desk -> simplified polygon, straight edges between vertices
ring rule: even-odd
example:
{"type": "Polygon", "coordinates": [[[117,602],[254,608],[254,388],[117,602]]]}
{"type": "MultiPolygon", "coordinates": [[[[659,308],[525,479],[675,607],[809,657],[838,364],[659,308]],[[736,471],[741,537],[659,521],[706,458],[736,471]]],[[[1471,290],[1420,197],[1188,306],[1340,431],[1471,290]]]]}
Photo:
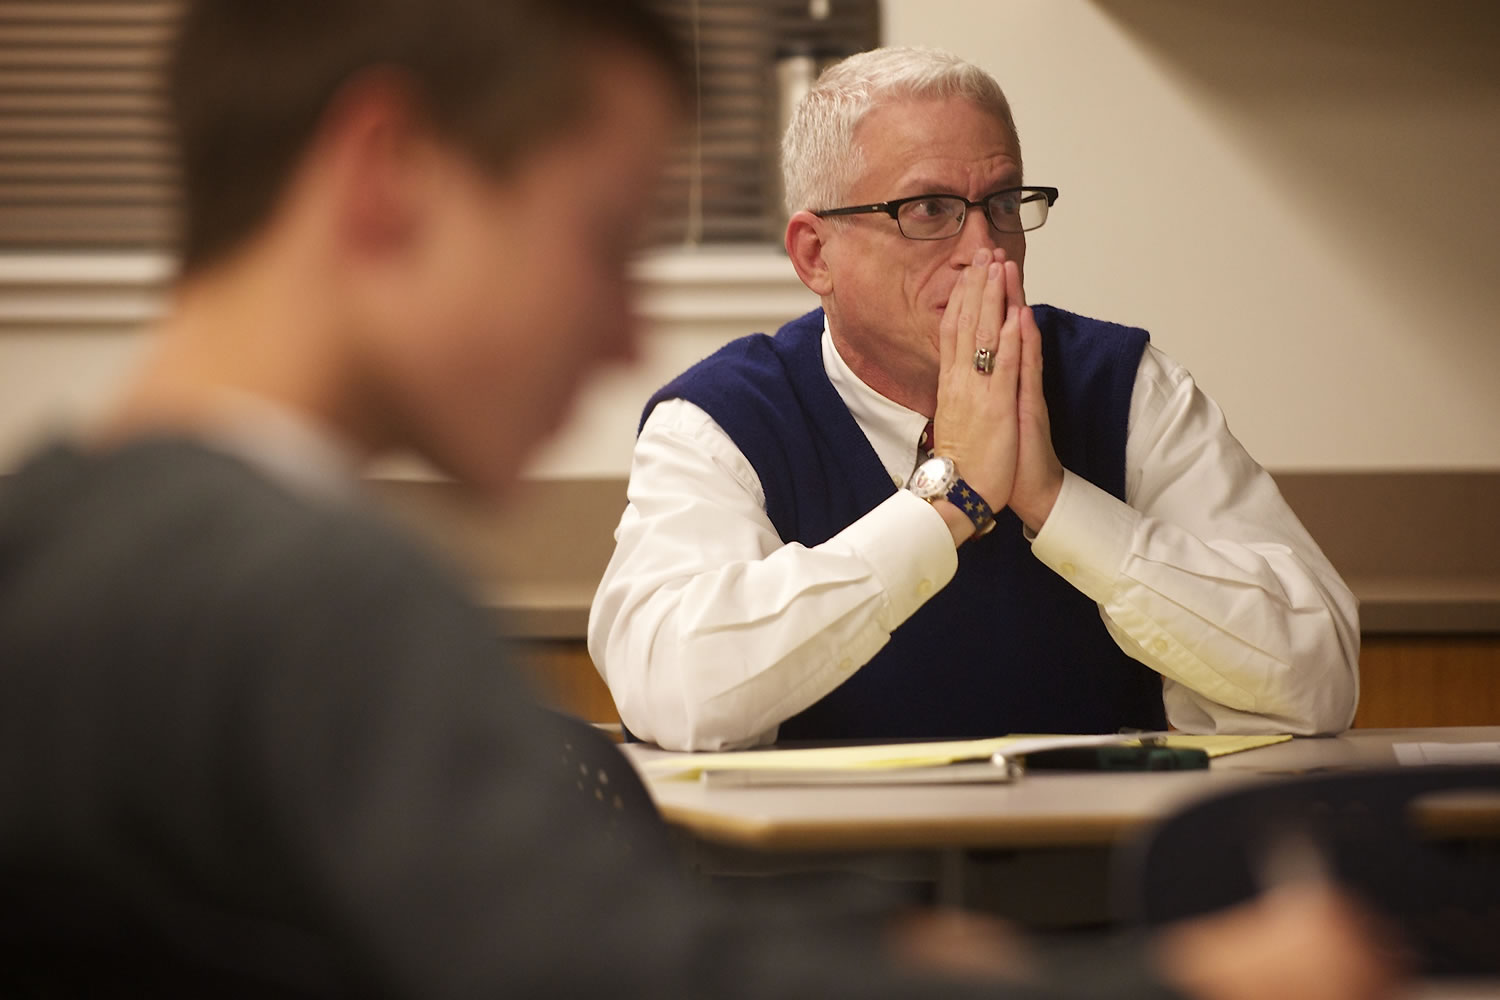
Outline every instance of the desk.
{"type": "MultiPolygon", "coordinates": [[[[1013,784],[761,787],[708,786],[693,780],[650,779],[646,782],[665,820],[685,836],[685,858],[690,867],[713,876],[799,875],[808,872],[848,872],[916,887],[938,901],[988,911],[1037,929],[1107,924],[1114,915],[1109,895],[1114,847],[1123,839],[1201,796],[1268,776],[1396,764],[1394,744],[1420,742],[1500,742],[1500,726],[1351,731],[1338,737],[1299,739],[1213,760],[1208,770],[1170,772],[1034,773],[1013,784]]],[[[1444,814],[1444,827],[1500,836],[1500,811],[1488,800],[1476,809],[1444,814]]],[[[623,749],[637,765],[669,753],[634,743],[623,749]]]]}
{"type": "MultiPolygon", "coordinates": [[[[647,782],[665,821],[707,843],[762,852],[829,852],[961,848],[965,849],[1104,848],[1199,796],[1269,775],[1396,764],[1393,744],[1411,742],[1500,742],[1500,726],[1351,731],[1338,737],[1301,739],[1216,759],[1208,770],[1175,772],[1032,774],[1013,784],[779,787],[708,787],[697,781],[660,779],[647,782]]],[[[624,750],[638,764],[669,752],[634,743],[624,750]]]]}

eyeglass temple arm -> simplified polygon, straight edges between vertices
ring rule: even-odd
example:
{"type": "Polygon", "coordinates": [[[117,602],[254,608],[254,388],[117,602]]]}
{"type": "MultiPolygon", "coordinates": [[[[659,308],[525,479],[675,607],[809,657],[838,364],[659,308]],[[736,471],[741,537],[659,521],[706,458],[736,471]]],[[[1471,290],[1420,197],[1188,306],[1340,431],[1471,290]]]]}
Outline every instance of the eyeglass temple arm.
{"type": "Polygon", "coordinates": [[[897,217],[897,208],[892,206],[889,202],[882,202],[855,206],[848,206],[817,211],[812,214],[821,217],[858,214],[883,213],[893,218],[897,217]]]}

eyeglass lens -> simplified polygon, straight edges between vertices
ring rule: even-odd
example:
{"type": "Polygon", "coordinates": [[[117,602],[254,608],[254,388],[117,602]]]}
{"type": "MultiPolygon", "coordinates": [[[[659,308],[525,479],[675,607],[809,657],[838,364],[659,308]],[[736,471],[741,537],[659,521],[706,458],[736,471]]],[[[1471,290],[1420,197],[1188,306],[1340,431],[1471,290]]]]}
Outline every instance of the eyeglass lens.
{"type": "MultiPolygon", "coordinates": [[[[955,235],[961,230],[968,207],[963,199],[951,196],[934,196],[905,203],[898,210],[898,223],[904,236],[914,239],[939,239],[955,235]]],[[[996,194],[984,204],[991,224],[997,230],[1007,232],[1022,232],[1038,228],[1046,221],[1048,210],[1047,198],[1040,192],[1023,190],[996,194]]]]}

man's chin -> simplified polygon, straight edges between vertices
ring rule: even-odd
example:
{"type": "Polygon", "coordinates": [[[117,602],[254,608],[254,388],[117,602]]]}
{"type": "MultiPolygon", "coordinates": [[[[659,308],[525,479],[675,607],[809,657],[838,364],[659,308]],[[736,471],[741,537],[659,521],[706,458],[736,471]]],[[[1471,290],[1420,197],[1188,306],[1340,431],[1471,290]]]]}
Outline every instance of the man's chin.
{"type": "Polygon", "coordinates": [[[459,470],[450,468],[445,470],[466,490],[478,498],[490,502],[497,502],[506,498],[513,492],[520,478],[520,466],[510,461],[498,461],[489,465],[472,463],[459,470]]]}
{"type": "Polygon", "coordinates": [[[456,442],[439,442],[439,447],[434,448],[431,441],[413,450],[438,472],[477,497],[489,500],[499,500],[510,494],[521,479],[525,467],[535,449],[529,441],[517,437],[499,440],[456,442]]]}

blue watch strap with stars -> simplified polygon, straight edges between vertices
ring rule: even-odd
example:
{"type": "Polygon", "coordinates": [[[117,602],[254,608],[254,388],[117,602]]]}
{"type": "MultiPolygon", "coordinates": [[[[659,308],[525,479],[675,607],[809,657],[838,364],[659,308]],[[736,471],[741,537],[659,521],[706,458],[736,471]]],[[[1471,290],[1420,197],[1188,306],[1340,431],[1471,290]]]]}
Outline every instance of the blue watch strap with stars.
{"type": "Polygon", "coordinates": [[[965,514],[975,526],[976,537],[984,535],[995,527],[995,517],[993,511],[984,499],[963,480],[958,478],[946,495],[946,499],[965,514]]]}

